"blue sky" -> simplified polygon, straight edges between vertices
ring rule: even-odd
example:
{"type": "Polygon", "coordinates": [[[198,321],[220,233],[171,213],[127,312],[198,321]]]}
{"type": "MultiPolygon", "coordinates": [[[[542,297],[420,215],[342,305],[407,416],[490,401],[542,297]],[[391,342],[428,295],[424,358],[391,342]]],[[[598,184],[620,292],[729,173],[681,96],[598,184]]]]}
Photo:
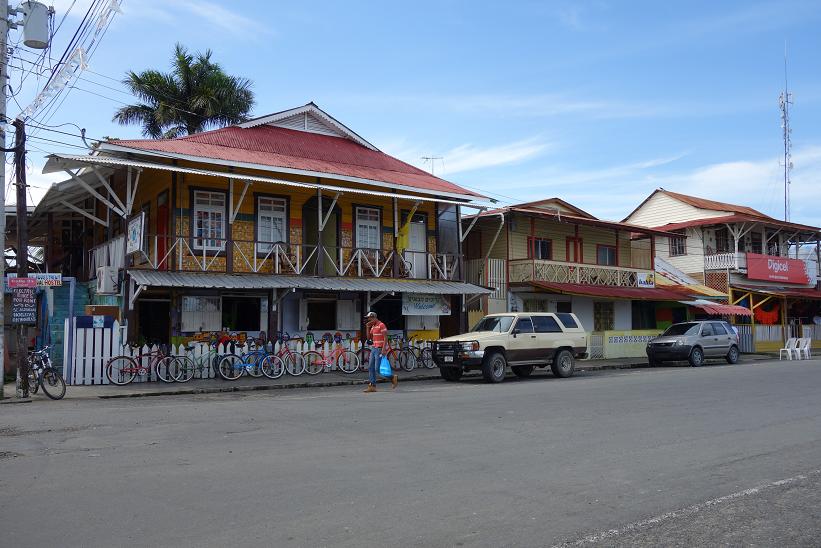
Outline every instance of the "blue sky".
{"type": "MultiPolygon", "coordinates": [[[[116,82],[128,69],[168,68],[171,51],[177,40],[195,51],[210,48],[227,71],[253,80],[257,101],[253,114],[262,115],[313,101],[386,152],[429,170],[420,156],[444,156],[434,166],[436,174],[509,203],[558,196],[602,218],[621,219],[656,187],[749,205],[777,217],[783,217],[783,188],[779,156],[782,148],[778,98],[784,84],[783,51],[787,40],[790,88],[794,94],[792,220],[819,226],[821,197],[821,6],[818,2],[483,2],[479,1],[399,2],[224,2],[193,0],[124,0],[122,13],[117,16],[80,82],[48,124],[76,123],[93,136],[136,137],[140,128],[117,126],[110,121],[114,110],[129,99],[116,82]]],[[[90,1],[78,0],[56,38],[53,56],[58,57],[90,1]]],[[[55,178],[39,175],[44,153],[30,148],[32,193],[35,200],[55,178]]],[[[36,93],[36,78],[28,77],[15,98],[24,108],[36,93]]],[[[76,149],[36,140],[30,143],[40,149],[81,152],[76,149]]],[[[39,136],[79,144],[79,139],[40,132],[39,136]]],[[[72,0],[55,1],[58,21],[72,0]]],[[[13,67],[10,82],[16,88],[21,72],[13,67]]],[[[21,110],[11,101],[9,115],[21,110]]]]}

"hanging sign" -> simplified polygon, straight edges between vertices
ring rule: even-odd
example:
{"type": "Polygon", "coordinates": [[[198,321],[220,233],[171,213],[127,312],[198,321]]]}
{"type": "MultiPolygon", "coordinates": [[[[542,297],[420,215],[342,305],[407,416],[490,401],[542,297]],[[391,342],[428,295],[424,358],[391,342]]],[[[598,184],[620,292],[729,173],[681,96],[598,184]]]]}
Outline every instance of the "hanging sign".
{"type": "Polygon", "coordinates": [[[144,223],[145,213],[142,212],[128,220],[127,229],[126,254],[134,253],[142,250],[143,246],[144,228],[144,223]]]}
{"type": "Polygon", "coordinates": [[[641,288],[655,288],[655,274],[651,272],[640,272],[636,274],[637,282],[637,286],[641,288]]]}
{"type": "MultiPolygon", "coordinates": [[[[41,288],[54,287],[58,287],[62,286],[62,273],[29,273],[27,278],[36,280],[36,286],[41,288]]],[[[8,273],[8,279],[17,278],[17,273],[8,273]]],[[[7,287],[12,287],[10,281],[7,287]]]]}
{"type": "Polygon", "coordinates": [[[402,311],[404,316],[442,316],[451,314],[451,308],[447,298],[443,295],[423,294],[409,294],[405,293],[402,297],[402,311]]]}
{"type": "Polygon", "coordinates": [[[747,269],[747,277],[750,279],[799,284],[807,285],[811,283],[808,272],[807,265],[803,260],[747,253],[746,255],[747,269]]]}
{"type": "Polygon", "coordinates": [[[37,301],[36,297],[37,285],[37,281],[32,278],[10,278],[9,283],[12,293],[11,324],[32,324],[36,323],[36,315],[37,301]]]}

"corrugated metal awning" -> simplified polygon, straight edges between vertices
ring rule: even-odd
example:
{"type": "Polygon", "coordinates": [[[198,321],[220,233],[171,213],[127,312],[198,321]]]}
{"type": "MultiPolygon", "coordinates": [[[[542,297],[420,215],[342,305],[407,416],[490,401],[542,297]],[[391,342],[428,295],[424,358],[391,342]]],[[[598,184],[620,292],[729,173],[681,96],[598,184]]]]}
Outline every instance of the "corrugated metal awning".
{"type": "Polygon", "coordinates": [[[440,280],[400,279],[331,277],[298,276],[263,274],[227,274],[196,272],[173,272],[137,269],[129,269],[129,273],[138,286],[155,287],[183,287],[203,289],[297,289],[360,292],[364,291],[452,295],[450,294],[490,294],[494,290],[468,283],[440,280]]]}
{"type": "Polygon", "coordinates": [[[718,316],[740,315],[741,316],[752,316],[753,314],[752,310],[742,306],[716,303],[704,300],[698,300],[694,301],[679,301],[683,304],[701,310],[709,315],[718,316]]]}

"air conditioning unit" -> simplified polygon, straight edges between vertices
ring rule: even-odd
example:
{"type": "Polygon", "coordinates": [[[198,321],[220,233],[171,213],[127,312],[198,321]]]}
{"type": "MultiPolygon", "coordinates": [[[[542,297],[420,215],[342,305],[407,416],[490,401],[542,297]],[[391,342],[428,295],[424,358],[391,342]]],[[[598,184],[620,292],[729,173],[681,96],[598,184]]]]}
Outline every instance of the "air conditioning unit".
{"type": "Polygon", "coordinates": [[[118,294],[118,273],[116,268],[108,266],[97,267],[97,279],[96,294],[118,294]]]}

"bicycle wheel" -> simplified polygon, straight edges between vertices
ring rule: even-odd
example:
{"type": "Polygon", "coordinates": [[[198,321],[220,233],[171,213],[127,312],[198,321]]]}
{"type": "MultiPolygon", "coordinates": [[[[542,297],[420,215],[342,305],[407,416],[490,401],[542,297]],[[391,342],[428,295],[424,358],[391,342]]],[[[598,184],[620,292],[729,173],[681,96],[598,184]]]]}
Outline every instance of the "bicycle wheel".
{"type": "Polygon", "coordinates": [[[136,372],[138,368],[137,364],[133,358],[126,356],[113,357],[107,364],[105,370],[106,376],[110,383],[121,386],[126,385],[133,381],[136,376],[136,372]]]}
{"type": "Polygon", "coordinates": [[[266,355],[258,352],[251,352],[253,353],[248,353],[242,356],[242,362],[247,365],[246,370],[249,375],[255,378],[260,378],[263,374],[261,363],[265,356],[266,355]]]}
{"type": "Polygon", "coordinates": [[[29,392],[32,396],[37,393],[39,389],[39,377],[36,371],[29,364],[28,377],[29,392]]]}
{"type": "Polygon", "coordinates": [[[305,372],[306,365],[305,364],[305,360],[303,355],[295,352],[290,352],[282,357],[287,372],[293,376],[298,376],[305,372]]]}
{"type": "Polygon", "coordinates": [[[350,350],[346,350],[337,356],[336,365],[344,374],[352,374],[357,372],[359,368],[359,359],[356,353],[350,350]]]}
{"type": "Polygon", "coordinates": [[[177,382],[189,382],[194,376],[196,365],[192,358],[185,356],[181,356],[173,358],[174,362],[169,368],[174,372],[174,380],[177,382]]]}
{"type": "Polygon", "coordinates": [[[368,347],[363,347],[358,351],[359,363],[359,370],[364,372],[368,372],[370,361],[371,349],[368,347]]]}
{"type": "Polygon", "coordinates": [[[55,368],[48,368],[43,371],[40,385],[42,385],[43,391],[50,399],[57,400],[62,399],[66,392],[66,384],[61,374],[55,368]]]}
{"type": "Polygon", "coordinates": [[[260,363],[260,367],[263,374],[270,379],[276,379],[282,376],[285,371],[285,365],[282,359],[275,355],[268,355],[263,358],[260,363]]]}
{"type": "Polygon", "coordinates": [[[420,355],[420,363],[425,367],[429,369],[435,368],[435,363],[433,358],[433,354],[431,348],[426,347],[421,350],[420,355]]]}
{"type": "Polygon", "coordinates": [[[309,375],[316,375],[324,371],[325,361],[322,355],[316,351],[309,351],[303,354],[305,366],[305,372],[309,375]]]}
{"type": "Polygon", "coordinates": [[[416,358],[413,352],[407,348],[404,348],[399,351],[398,355],[398,359],[399,365],[402,369],[409,372],[413,370],[416,366],[416,358]]]}
{"type": "Polygon", "coordinates": [[[161,381],[167,383],[175,382],[178,375],[180,375],[179,368],[181,367],[181,363],[177,362],[173,357],[165,356],[156,361],[154,366],[156,377],[161,381]]]}
{"type": "Polygon", "coordinates": [[[228,354],[221,359],[217,368],[217,372],[222,379],[233,381],[239,379],[245,370],[242,358],[233,354],[228,354]]]}

